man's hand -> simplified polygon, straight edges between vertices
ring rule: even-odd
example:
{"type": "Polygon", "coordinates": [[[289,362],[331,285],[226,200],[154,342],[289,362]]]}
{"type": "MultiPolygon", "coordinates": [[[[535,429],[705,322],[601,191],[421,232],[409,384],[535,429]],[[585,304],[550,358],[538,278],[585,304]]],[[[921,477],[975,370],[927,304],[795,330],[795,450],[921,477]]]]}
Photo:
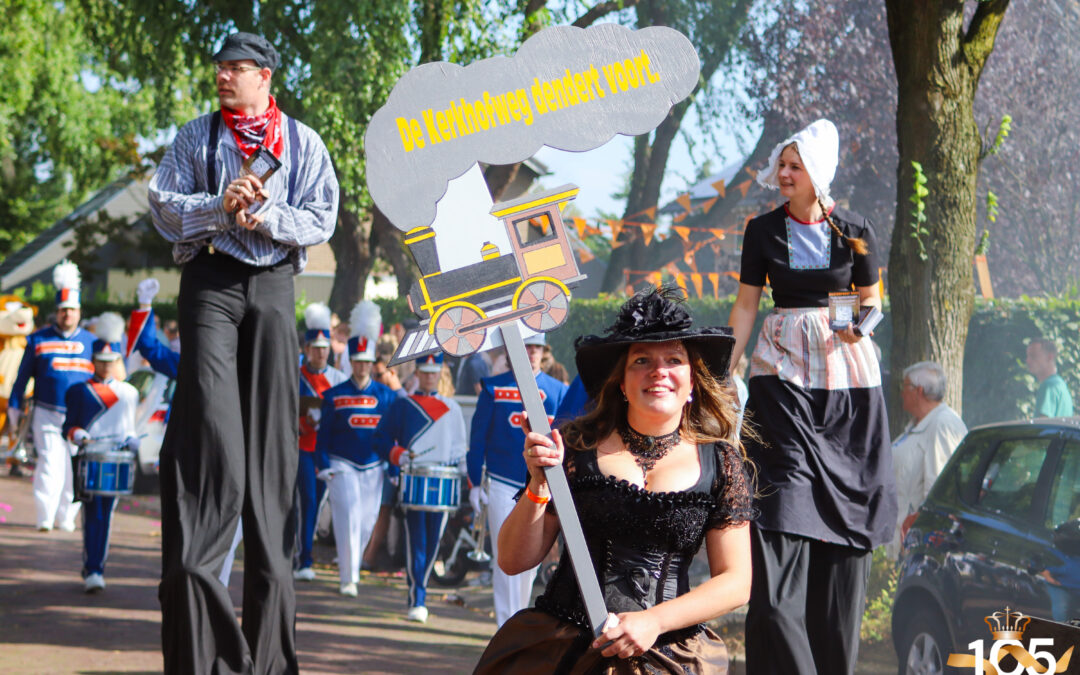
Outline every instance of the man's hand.
{"type": "Polygon", "coordinates": [[[19,408],[12,406],[7,409],[7,424],[9,432],[12,436],[16,432],[21,415],[21,411],[19,408]]]}
{"type": "Polygon", "coordinates": [[[482,486],[474,485],[469,492],[469,502],[473,509],[474,513],[480,513],[484,504],[488,504],[488,495],[482,486]]]}
{"type": "Polygon", "coordinates": [[[258,177],[252,174],[246,174],[233,180],[226,188],[224,195],[224,207],[227,212],[232,213],[245,209],[258,201],[263,201],[269,198],[269,194],[264,188],[258,177]]]}
{"type": "Polygon", "coordinates": [[[88,432],[83,429],[75,429],[72,433],[72,441],[77,445],[81,447],[86,445],[90,442],[91,438],[88,432]]]}
{"type": "Polygon", "coordinates": [[[138,452],[140,445],[140,439],[134,436],[130,436],[125,440],[124,445],[125,449],[132,452],[138,452]]]}
{"type": "Polygon", "coordinates": [[[263,218],[258,215],[248,213],[245,208],[236,212],[236,223],[248,230],[254,230],[257,225],[263,222],[263,218]]]}

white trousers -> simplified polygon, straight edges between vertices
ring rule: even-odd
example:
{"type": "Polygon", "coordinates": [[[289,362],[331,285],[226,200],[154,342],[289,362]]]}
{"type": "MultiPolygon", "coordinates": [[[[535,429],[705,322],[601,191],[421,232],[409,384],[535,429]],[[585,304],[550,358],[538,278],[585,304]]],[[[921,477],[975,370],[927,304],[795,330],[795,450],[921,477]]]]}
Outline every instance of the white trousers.
{"type": "Polygon", "coordinates": [[[33,490],[38,528],[53,528],[54,522],[62,529],[73,530],[81,504],[74,501],[74,473],[71,461],[73,446],[64,439],[61,429],[64,421],[64,413],[45,409],[39,406],[34,409],[31,428],[37,457],[33,480],[33,490]]]}
{"type": "Polygon", "coordinates": [[[358,583],[362,555],[372,534],[381,503],[384,474],[381,466],[361,471],[349,463],[330,458],[330,469],[334,472],[328,486],[332,515],[332,522],[338,556],[338,564],[341,584],[358,583]]]}
{"type": "Polygon", "coordinates": [[[501,627],[513,614],[529,606],[532,588],[538,568],[511,576],[503,572],[497,563],[498,559],[497,539],[501,527],[515,505],[514,496],[518,489],[496,481],[489,481],[488,525],[492,546],[492,577],[495,611],[497,626],[501,627]]]}

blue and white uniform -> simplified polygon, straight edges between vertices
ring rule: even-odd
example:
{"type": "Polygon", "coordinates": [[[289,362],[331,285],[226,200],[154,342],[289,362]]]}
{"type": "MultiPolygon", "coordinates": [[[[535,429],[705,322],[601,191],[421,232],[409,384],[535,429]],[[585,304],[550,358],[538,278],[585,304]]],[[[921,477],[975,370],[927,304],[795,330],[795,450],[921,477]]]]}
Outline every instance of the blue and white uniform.
{"type": "MultiPolygon", "coordinates": [[[[77,441],[81,431],[89,435],[91,441],[100,440],[114,447],[122,445],[129,447],[136,445],[135,417],[139,394],[131,384],[111,378],[104,381],[92,376],[90,380],[71,386],[65,394],[66,414],[62,429],[65,438],[73,442],[77,441]]],[[[95,495],[86,499],[83,511],[83,578],[95,574],[103,575],[107,556],[111,519],[116,503],[116,497],[95,495]]]]}
{"type": "MultiPolygon", "coordinates": [[[[321,407],[300,417],[299,455],[297,487],[299,493],[300,523],[299,569],[309,568],[313,565],[312,550],[314,533],[319,507],[326,491],[326,483],[317,479],[315,452],[321,417],[321,407]]],[[[313,372],[306,363],[299,368],[299,392],[300,400],[315,398],[321,399],[327,390],[348,380],[348,375],[330,366],[313,372]]]]}
{"type": "MultiPolygon", "coordinates": [[[[502,525],[515,505],[514,496],[526,485],[528,474],[523,455],[525,436],[522,426],[524,408],[514,375],[511,371],[482,380],[482,387],[472,421],[468,457],[468,475],[473,485],[480,485],[485,465],[489,481],[487,514],[494,561],[498,559],[497,538],[502,525]]],[[[501,626],[511,615],[528,606],[536,570],[508,576],[495,564],[493,571],[493,591],[497,624],[501,626]]],[[[567,385],[539,371],[536,380],[549,421],[553,421],[567,391],[567,385]]]]}
{"type": "MultiPolygon", "coordinates": [[[[374,445],[379,454],[391,461],[393,474],[404,460],[413,466],[427,465],[452,466],[464,473],[464,462],[467,450],[466,429],[460,405],[452,399],[433,392],[417,392],[411,396],[395,401],[381,422],[375,434],[374,445]]],[[[409,589],[409,608],[426,606],[426,585],[436,558],[437,549],[449,516],[449,512],[429,512],[410,509],[406,511],[406,570],[409,589]]]]}
{"type": "Polygon", "coordinates": [[[324,392],[316,444],[315,459],[320,477],[328,478],[334,531],[337,549],[341,586],[358,583],[361,557],[371,535],[381,502],[383,476],[382,459],[373,447],[372,438],[380,421],[398,395],[383,384],[370,380],[361,388],[352,377],[324,392]]]}
{"type": "Polygon", "coordinates": [[[50,326],[30,334],[8,404],[12,408],[24,408],[24,395],[30,377],[34,379],[34,408],[31,429],[38,458],[34,474],[33,486],[37,529],[52,529],[55,521],[62,530],[73,531],[80,503],[73,501],[74,478],[71,461],[72,448],[62,434],[66,407],[65,396],[70,386],[86,382],[94,372],[91,358],[94,335],[78,327],[65,335],[55,326],[50,326]]]}

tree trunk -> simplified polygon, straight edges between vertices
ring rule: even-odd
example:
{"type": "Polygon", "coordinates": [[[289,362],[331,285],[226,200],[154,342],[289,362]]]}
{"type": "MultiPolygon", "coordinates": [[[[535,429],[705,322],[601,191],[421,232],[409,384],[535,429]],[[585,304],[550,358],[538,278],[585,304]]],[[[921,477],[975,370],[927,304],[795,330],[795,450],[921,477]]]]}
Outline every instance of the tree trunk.
{"type": "Polygon", "coordinates": [[[342,195],[337,228],[329,243],[334,254],[336,265],[335,275],[329,301],[330,308],[343,320],[347,321],[350,312],[357,301],[363,297],[365,284],[373,264],[373,259],[369,248],[370,225],[361,221],[357,214],[347,209],[344,205],[348,200],[342,195]]]}
{"type": "MultiPolygon", "coordinates": [[[[899,153],[897,209],[889,266],[889,282],[893,329],[891,370],[897,383],[904,368],[921,360],[934,360],[944,367],[948,380],[945,402],[960,413],[964,348],[974,301],[974,286],[972,269],[976,227],[976,188],[982,141],[974,116],[973,104],[978,82],[1009,0],[992,0],[979,4],[966,31],[964,24],[964,3],[953,0],[886,0],[890,41],[898,80],[897,136],[899,153]],[[927,234],[921,235],[927,259],[921,260],[919,243],[912,237],[914,178],[913,161],[921,163],[930,194],[924,198],[927,234]]],[[[899,386],[888,392],[894,431],[900,427],[899,386]]]]}

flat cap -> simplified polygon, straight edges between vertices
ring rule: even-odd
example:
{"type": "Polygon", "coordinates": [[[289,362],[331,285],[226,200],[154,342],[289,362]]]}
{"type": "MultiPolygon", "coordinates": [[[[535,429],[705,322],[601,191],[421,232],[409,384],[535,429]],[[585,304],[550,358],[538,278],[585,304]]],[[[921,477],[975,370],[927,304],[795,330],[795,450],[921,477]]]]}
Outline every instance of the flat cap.
{"type": "Polygon", "coordinates": [[[263,37],[248,32],[236,32],[227,37],[223,46],[212,58],[214,62],[247,60],[253,60],[257,66],[268,68],[275,72],[280,62],[279,55],[273,46],[263,37]]]}

